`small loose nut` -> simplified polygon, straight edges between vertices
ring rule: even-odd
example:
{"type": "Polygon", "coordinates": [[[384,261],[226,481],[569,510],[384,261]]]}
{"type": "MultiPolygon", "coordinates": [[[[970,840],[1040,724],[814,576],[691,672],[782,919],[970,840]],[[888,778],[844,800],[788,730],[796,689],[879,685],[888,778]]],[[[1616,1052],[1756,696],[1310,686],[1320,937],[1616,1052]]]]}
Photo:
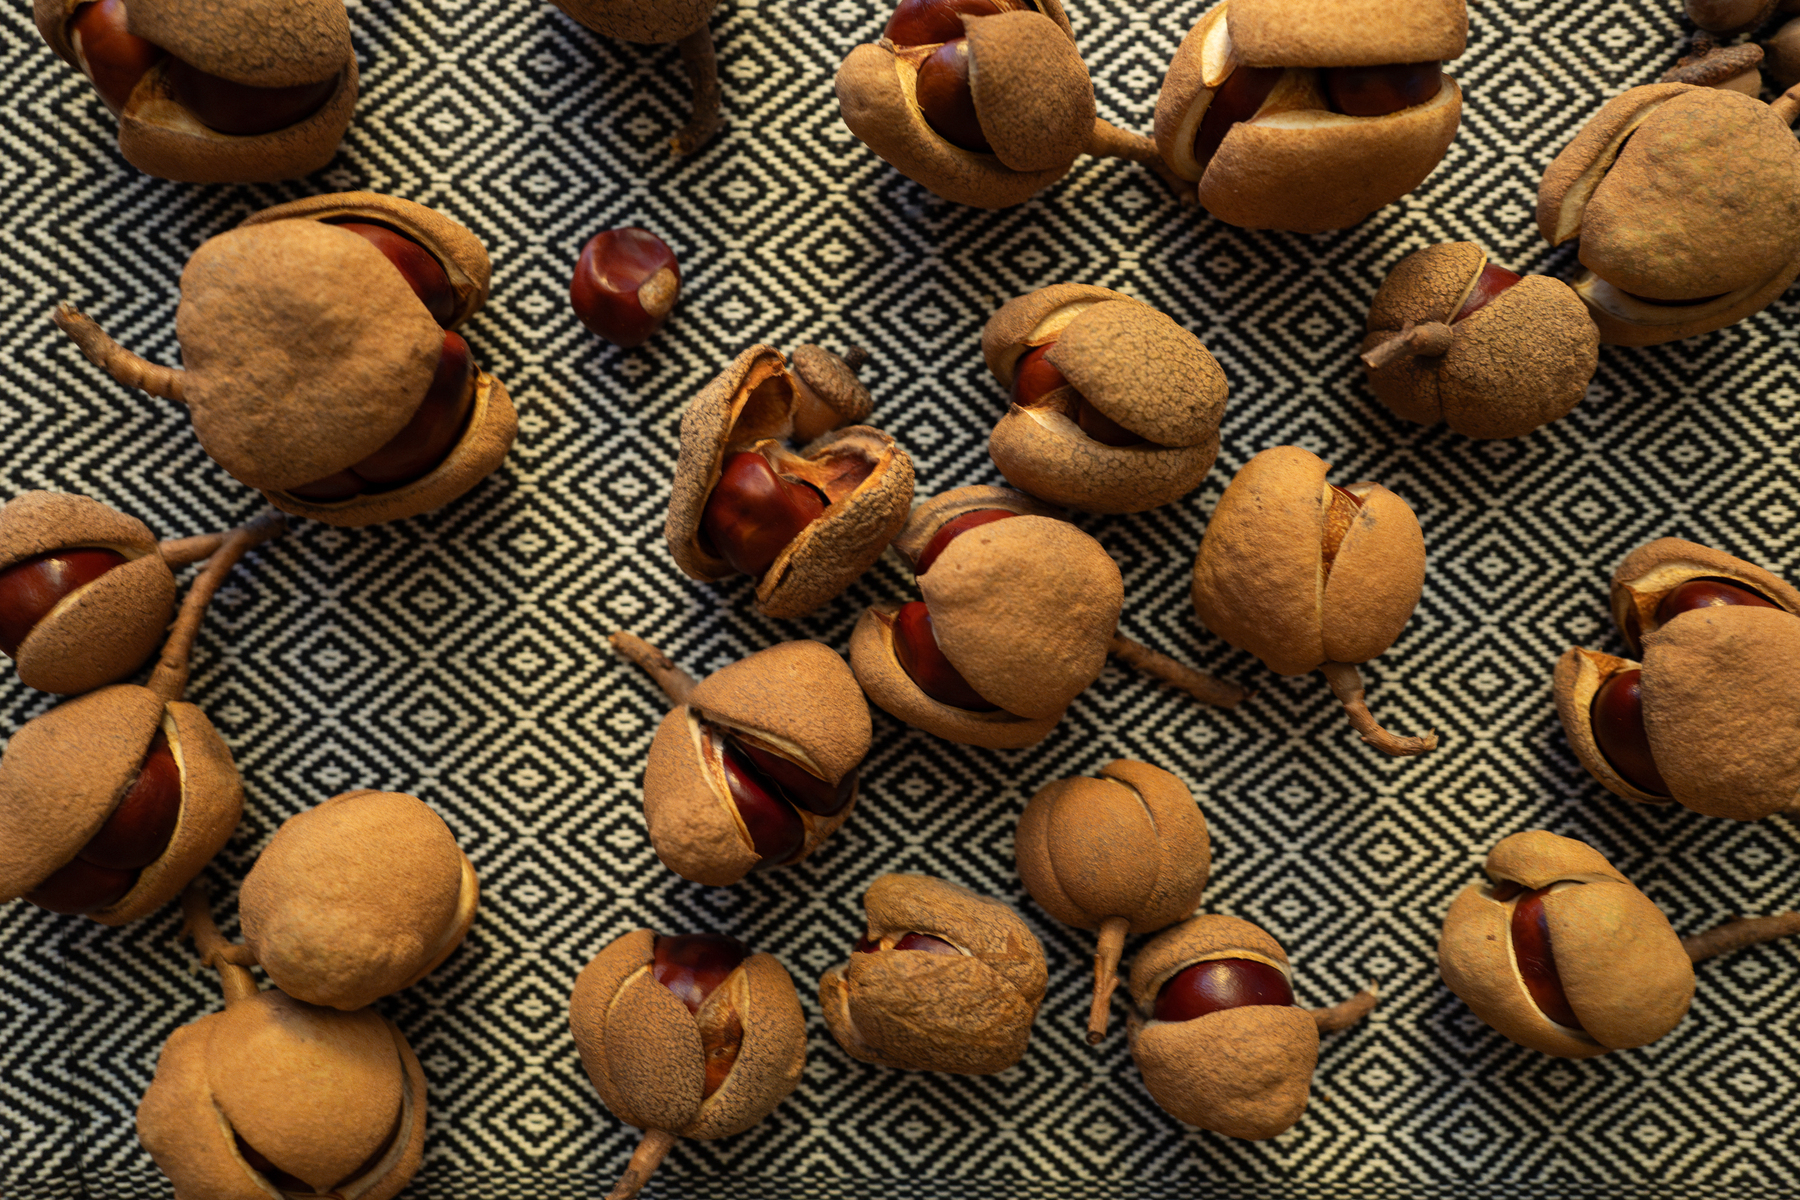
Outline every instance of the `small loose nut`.
{"type": "Polygon", "coordinates": [[[599,232],[583,246],[571,284],[571,305],[584,326],[597,335],[624,349],[639,346],[661,328],[675,302],[679,291],[679,268],[672,251],[662,239],[642,228],[626,227],[599,232]]]}
{"type": "Polygon", "coordinates": [[[1635,87],[1607,103],[1550,165],[1539,186],[1537,213],[1539,232],[1553,246],[1580,238],[1579,258],[1585,270],[1571,285],[1591,310],[1603,343],[1648,346],[1716,330],[1762,310],[1800,275],[1800,151],[1788,126],[1793,115],[1732,91],[1678,82],[1635,87]]]}
{"type": "Polygon", "coordinates": [[[1384,731],[1367,711],[1356,666],[1384,652],[1400,634],[1422,594],[1426,552],[1418,520],[1404,501],[1377,483],[1359,483],[1343,489],[1327,483],[1328,465],[1306,450],[1286,445],[1261,452],[1242,468],[1223,494],[1209,522],[1193,567],[1192,600],[1203,625],[1230,644],[1253,654],[1278,674],[1297,675],[1320,669],[1364,741],[1391,755],[1419,754],[1436,747],[1436,737],[1401,738],[1384,731]]]}
{"type": "Polygon", "coordinates": [[[1700,29],[1716,34],[1733,35],[1745,32],[1761,24],[1770,17],[1776,8],[1778,0],[1684,0],[1684,10],[1689,20],[1700,29]]]}
{"type": "Polygon", "coordinates": [[[1083,285],[1056,285],[1010,300],[989,320],[983,331],[983,352],[991,374],[1012,393],[1012,407],[990,435],[989,454],[1008,482],[1047,501],[1087,511],[1111,513],[1139,512],[1171,502],[1199,486],[1217,455],[1219,426],[1228,394],[1224,374],[1199,340],[1161,312],[1114,291],[1083,285]]]}
{"type": "Polygon", "coordinates": [[[1025,888],[1039,905],[1064,924],[1099,932],[1093,1000],[1086,1039],[1095,1045],[1105,1036],[1111,996],[1118,982],[1117,968],[1126,933],[1152,933],[1194,912],[1211,871],[1210,841],[1206,823],[1189,789],[1173,774],[1145,763],[1117,759],[1102,769],[1098,778],[1076,777],[1053,782],[1033,795],[1020,818],[1015,839],[1016,865],[1025,888]]]}
{"type": "Polygon", "coordinates": [[[570,999],[570,1026],[586,1072],[608,1110],[646,1133],[619,1184],[607,1195],[620,1200],[635,1195],[678,1138],[717,1139],[741,1132],[760,1122],[795,1089],[805,1064],[806,1022],[790,975],[771,954],[750,952],[734,939],[717,935],[660,936],[641,928],[611,941],[581,972],[570,999]]]}
{"type": "Polygon", "coordinates": [[[282,991],[307,1002],[352,1011],[417,982],[444,961],[462,941],[475,917],[479,891],[476,874],[441,818],[414,796],[362,789],[339,795],[284,822],[245,878],[239,900],[243,937],[255,961],[282,991]]]}
{"type": "Polygon", "coordinates": [[[650,4],[621,4],[606,0],[551,0],[560,10],[579,23],[609,38],[648,45],[677,44],[693,96],[692,111],[687,123],[671,140],[672,153],[683,156],[697,151],[719,130],[721,97],[716,56],[708,22],[718,0],[663,0],[650,4]]]}
{"type": "Polygon", "coordinates": [[[1018,1063],[1026,1050],[1032,1024],[1047,987],[1047,968],[1040,943],[1010,906],[946,881],[919,875],[887,874],[876,880],[863,896],[868,930],[846,963],[828,970],[819,981],[819,1003],[834,1039],[853,1058],[891,1068],[965,1074],[995,1074],[1018,1063]]]}
{"type": "Polygon", "coordinates": [[[1434,245],[1405,256],[1391,271],[1372,302],[1361,352],[1367,377],[1378,398],[1397,416],[1429,426],[1443,420],[1456,432],[1474,438],[1517,437],[1566,415],[1582,398],[1598,365],[1598,332],[1583,303],[1565,283],[1543,276],[1521,277],[1491,263],[1485,251],[1473,242],[1434,245]]]}

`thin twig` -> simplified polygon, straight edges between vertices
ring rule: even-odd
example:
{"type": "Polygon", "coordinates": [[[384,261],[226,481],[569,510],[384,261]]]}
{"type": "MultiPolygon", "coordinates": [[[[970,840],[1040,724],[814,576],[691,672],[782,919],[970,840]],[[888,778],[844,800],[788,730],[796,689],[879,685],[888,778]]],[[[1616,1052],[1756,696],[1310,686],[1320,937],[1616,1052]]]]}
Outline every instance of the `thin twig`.
{"type": "Polygon", "coordinates": [[[1691,961],[1696,963],[1719,955],[1734,952],[1749,946],[1794,935],[1800,932],[1800,912],[1790,911],[1765,917],[1734,919],[1701,934],[1681,939],[1691,961]]]}
{"type": "Polygon", "coordinates": [[[1108,917],[1100,926],[1094,966],[1094,987],[1086,1037],[1088,1044],[1097,1045],[1104,1039],[1109,1022],[1111,998],[1119,982],[1118,967],[1129,925],[1126,917],[1108,917]]]}
{"type": "Polygon", "coordinates": [[[52,321],[74,341],[85,356],[123,385],[178,402],[184,401],[185,372],[151,362],[124,348],[101,329],[96,322],[78,311],[71,303],[63,302],[52,313],[52,321]]]}
{"type": "Polygon", "coordinates": [[[259,988],[251,972],[243,966],[234,964],[232,951],[241,948],[225,939],[218,929],[211,914],[209,894],[204,883],[197,878],[186,888],[181,901],[185,921],[180,934],[193,940],[202,965],[213,967],[219,975],[226,1006],[257,996],[259,988]]]}
{"type": "Polygon", "coordinates": [[[1361,356],[1361,360],[1370,370],[1377,370],[1406,355],[1440,357],[1447,353],[1454,341],[1454,331],[1450,325],[1439,322],[1426,322],[1419,325],[1407,320],[1398,333],[1361,356]]]}
{"type": "Polygon", "coordinates": [[[1171,658],[1123,636],[1115,635],[1109,647],[1109,652],[1130,666],[1188,693],[1203,703],[1225,708],[1233,708],[1251,696],[1254,692],[1186,666],[1171,658]]]}
{"type": "Polygon", "coordinates": [[[631,633],[620,631],[610,635],[609,642],[618,653],[650,675],[676,705],[683,704],[698,682],[695,678],[675,665],[660,649],[631,633]]]}
{"type": "Polygon", "coordinates": [[[652,1129],[645,1132],[619,1181],[607,1195],[606,1200],[630,1200],[637,1195],[678,1139],[675,1135],[664,1130],[652,1129]]]}
{"type": "Polygon", "coordinates": [[[1405,737],[1389,733],[1377,723],[1365,703],[1363,685],[1356,664],[1325,663],[1318,669],[1324,674],[1334,693],[1346,711],[1352,725],[1366,743],[1391,756],[1396,757],[1418,755],[1435,749],[1439,742],[1434,732],[1422,737],[1405,737]]]}
{"type": "Polygon", "coordinates": [[[1366,1017],[1376,1006],[1379,995],[1379,985],[1372,981],[1365,988],[1349,999],[1334,1006],[1310,1010],[1320,1033],[1336,1032],[1345,1029],[1366,1017]]]}
{"type": "Polygon", "coordinates": [[[278,513],[269,513],[224,535],[221,546],[208,558],[205,566],[192,584],[166,640],[158,663],[147,684],[148,689],[170,702],[178,700],[183,696],[190,672],[192,648],[210,602],[234,565],[249,549],[286,531],[285,517],[278,513]]]}

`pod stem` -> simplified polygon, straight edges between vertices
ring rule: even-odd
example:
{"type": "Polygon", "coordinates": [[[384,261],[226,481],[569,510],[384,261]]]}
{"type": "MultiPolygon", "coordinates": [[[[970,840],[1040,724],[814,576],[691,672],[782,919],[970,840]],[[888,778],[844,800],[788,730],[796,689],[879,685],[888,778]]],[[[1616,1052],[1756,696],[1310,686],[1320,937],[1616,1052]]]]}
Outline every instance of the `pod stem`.
{"type": "Polygon", "coordinates": [[[1418,755],[1435,749],[1439,743],[1435,731],[1422,737],[1405,737],[1388,732],[1377,723],[1364,701],[1364,688],[1356,664],[1328,662],[1318,667],[1347,713],[1352,725],[1366,743],[1386,754],[1396,757],[1418,755]]]}
{"type": "Polygon", "coordinates": [[[1398,333],[1361,356],[1361,360],[1369,370],[1377,370],[1406,355],[1429,357],[1441,357],[1448,352],[1454,341],[1454,331],[1450,325],[1439,322],[1428,322],[1417,324],[1408,320],[1398,333]]]}
{"type": "Polygon", "coordinates": [[[674,1134],[657,1128],[645,1131],[623,1174],[604,1200],[630,1200],[637,1195],[678,1139],[674,1134]]]}
{"type": "Polygon", "coordinates": [[[183,538],[165,539],[158,544],[159,553],[170,567],[185,566],[206,558],[216,551],[226,537],[227,533],[214,533],[183,538]]]}
{"type": "Polygon", "coordinates": [[[184,402],[185,371],[153,363],[124,348],[101,329],[95,321],[80,312],[71,303],[63,302],[52,312],[52,321],[71,338],[86,357],[124,386],[138,389],[163,398],[184,402]]]}
{"type": "Polygon", "coordinates": [[[1129,930],[1129,922],[1125,917],[1107,917],[1100,927],[1094,966],[1094,988],[1086,1038],[1089,1045],[1097,1045],[1105,1038],[1109,1020],[1111,998],[1119,981],[1117,968],[1122,954],[1125,938],[1129,930]]]}
{"type": "Polygon", "coordinates": [[[687,155],[694,153],[716,133],[721,123],[721,92],[715,51],[709,27],[703,24],[699,29],[678,42],[678,49],[693,92],[692,114],[687,124],[671,141],[672,154],[687,155]]]}
{"type": "Polygon", "coordinates": [[[260,990],[251,972],[244,966],[236,963],[232,951],[245,949],[225,939],[218,929],[211,914],[209,894],[204,883],[197,879],[186,888],[181,901],[185,921],[179,934],[193,940],[202,965],[213,967],[219,974],[223,995],[227,1007],[257,995],[260,990]]]}
{"type": "Polygon", "coordinates": [[[1253,695],[1254,691],[1224,681],[1184,665],[1135,641],[1115,634],[1108,651],[1130,666],[1189,694],[1203,703],[1224,708],[1232,708],[1253,695]]]}
{"type": "Polygon", "coordinates": [[[676,705],[684,704],[697,683],[695,678],[679,668],[657,647],[629,632],[619,631],[609,636],[609,642],[618,653],[650,675],[676,705]]]}
{"type": "Polygon", "coordinates": [[[1733,952],[1750,946],[1800,933],[1800,912],[1791,911],[1764,917],[1733,919],[1702,934],[1681,939],[1683,947],[1692,962],[1697,963],[1719,955],[1733,952]]]}
{"type": "Polygon", "coordinates": [[[1117,158],[1142,164],[1147,167],[1164,182],[1185,205],[1192,205],[1198,200],[1195,185],[1175,174],[1163,160],[1154,141],[1150,138],[1123,129],[1102,118],[1097,118],[1085,152],[1091,156],[1117,158]]]}
{"type": "Polygon", "coordinates": [[[860,346],[851,346],[839,357],[852,374],[857,374],[868,361],[870,356],[867,350],[860,346]]]}
{"type": "Polygon", "coordinates": [[[1800,115],[1800,84],[1796,84],[1771,102],[1770,106],[1775,115],[1791,127],[1800,115]]]}
{"type": "Polygon", "coordinates": [[[1379,985],[1371,981],[1365,988],[1346,1001],[1324,1008],[1309,1010],[1314,1019],[1320,1033],[1338,1032],[1347,1028],[1366,1017],[1376,1006],[1379,995],[1379,985]]]}
{"type": "Polygon", "coordinates": [[[180,700],[188,683],[192,648],[210,602],[234,565],[251,548],[286,531],[285,517],[278,513],[268,513],[223,535],[220,546],[209,556],[203,569],[193,582],[164,644],[159,661],[147,684],[148,689],[169,702],[180,700]]]}

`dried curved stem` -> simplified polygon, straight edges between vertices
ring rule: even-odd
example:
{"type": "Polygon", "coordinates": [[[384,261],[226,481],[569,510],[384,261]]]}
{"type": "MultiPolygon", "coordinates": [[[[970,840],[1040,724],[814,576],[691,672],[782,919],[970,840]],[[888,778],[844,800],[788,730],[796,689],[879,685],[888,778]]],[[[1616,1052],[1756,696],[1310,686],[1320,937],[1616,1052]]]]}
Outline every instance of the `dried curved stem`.
{"type": "Polygon", "coordinates": [[[1085,153],[1097,157],[1114,157],[1147,164],[1161,161],[1153,139],[1122,129],[1103,118],[1097,118],[1085,153]]]}
{"type": "Polygon", "coordinates": [[[204,883],[197,879],[186,888],[181,901],[185,921],[179,934],[193,939],[202,965],[214,967],[219,974],[226,1007],[258,995],[259,988],[251,972],[243,965],[236,965],[232,951],[244,948],[226,940],[218,929],[211,914],[209,895],[204,883]]]}
{"type": "Polygon", "coordinates": [[[657,647],[629,632],[619,631],[609,636],[609,642],[618,653],[650,675],[676,705],[683,704],[698,682],[695,678],[679,668],[657,647]]]}
{"type": "Polygon", "coordinates": [[[165,562],[172,567],[186,566],[210,556],[223,542],[227,534],[222,532],[175,539],[165,539],[159,543],[158,549],[165,562]]]}
{"type": "Polygon", "coordinates": [[[1425,322],[1420,325],[1408,320],[1395,336],[1375,347],[1361,357],[1361,361],[1371,370],[1377,370],[1406,355],[1440,357],[1447,353],[1454,341],[1454,331],[1450,325],[1439,322],[1425,322]]]}
{"type": "Polygon", "coordinates": [[[1391,756],[1397,757],[1417,755],[1436,749],[1438,740],[1434,732],[1421,737],[1405,737],[1388,732],[1377,723],[1364,702],[1364,689],[1356,664],[1327,662],[1319,668],[1346,712],[1352,725],[1366,743],[1391,756]]]}
{"type": "Polygon", "coordinates": [[[1094,965],[1094,987],[1086,1037],[1088,1044],[1097,1045],[1104,1039],[1109,1021],[1111,998],[1119,982],[1118,967],[1129,926],[1128,919],[1116,916],[1107,918],[1100,927],[1094,965]]]}
{"type": "Polygon", "coordinates": [[[236,562],[251,548],[286,531],[285,517],[278,513],[269,513],[224,535],[220,546],[208,559],[205,566],[192,584],[165,642],[157,665],[146,686],[168,702],[182,698],[189,677],[192,647],[211,600],[236,562]]]}
{"type": "Polygon", "coordinates": [[[1349,999],[1334,1006],[1310,1010],[1320,1034],[1344,1030],[1367,1016],[1376,1006],[1379,995],[1379,985],[1372,981],[1365,988],[1349,999]]]}
{"type": "Polygon", "coordinates": [[[1123,636],[1115,635],[1109,647],[1109,653],[1134,668],[1188,693],[1203,703],[1231,709],[1255,693],[1251,690],[1219,679],[1184,665],[1171,658],[1123,636]]]}
{"type": "Polygon", "coordinates": [[[861,346],[851,346],[839,357],[853,374],[860,373],[860,369],[869,361],[869,352],[861,346]]]}
{"type": "Polygon", "coordinates": [[[1742,918],[1729,921],[1702,934],[1681,939],[1690,960],[1696,963],[1719,955],[1733,952],[1750,946],[1800,933],[1800,912],[1791,911],[1759,918],[1742,918]]]}
{"type": "Polygon", "coordinates": [[[645,1132],[619,1181],[607,1195],[605,1200],[630,1200],[637,1195],[678,1139],[674,1134],[659,1129],[652,1129],[645,1132]]]}
{"type": "Polygon", "coordinates": [[[180,402],[184,401],[185,371],[153,363],[124,348],[107,334],[90,318],[79,312],[72,304],[65,302],[52,311],[52,321],[74,341],[85,356],[124,386],[142,390],[150,394],[180,402]]]}
{"type": "Polygon", "coordinates": [[[1680,83],[1711,87],[1716,87],[1756,69],[1765,57],[1761,46],[1751,43],[1728,47],[1717,46],[1710,37],[1700,36],[1693,43],[1693,53],[1680,59],[1675,67],[1664,73],[1658,81],[1662,83],[1680,83]]]}
{"type": "Polygon", "coordinates": [[[679,41],[678,49],[693,92],[693,106],[689,122],[671,141],[672,152],[676,155],[693,154],[716,133],[721,123],[721,93],[716,56],[708,25],[702,25],[700,29],[679,41]]]}
{"type": "Polygon", "coordinates": [[[1792,126],[1800,115],[1800,84],[1796,84],[1770,103],[1771,111],[1785,123],[1792,126]]]}

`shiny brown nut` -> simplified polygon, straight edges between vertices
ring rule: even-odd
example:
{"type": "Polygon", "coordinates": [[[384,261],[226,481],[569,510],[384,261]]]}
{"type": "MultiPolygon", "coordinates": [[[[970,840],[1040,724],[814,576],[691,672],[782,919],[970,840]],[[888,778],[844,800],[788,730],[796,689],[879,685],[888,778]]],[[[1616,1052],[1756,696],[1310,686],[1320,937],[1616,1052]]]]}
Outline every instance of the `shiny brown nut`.
{"type": "Polygon", "coordinates": [[[983,352],[991,374],[1012,393],[1012,406],[989,437],[989,456],[1012,485],[1053,503],[1090,512],[1121,513],[1144,511],[1174,501],[1199,486],[1216,457],[1227,388],[1222,370],[1196,337],[1159,311],[1110,289],[1070,284],[1041,289],[1008,302],[989,320],[983,331],[983,352]]]}
{"type": "Polygon", "coordinates": [[[1732,35],[1748,31],[1763,23],[1776,11],[1778,0],[1684,0],[1684,10],[1688,18],[1699,29],[1718,34],[1732,35]]]}
{"type": "Polygon", "coordinates": [[[1580,402],[1598,365],[1598,331],[1581,301],[1565,283],[1543,276],[1518,276],[1491,263],[1485,251],[1473,242],[1438,244],[1409,254],[1395,266],[1374,296],[1361,349],[1363,366],[1376,396],[1399,417],[1422,424],[1447,423],[1453,431],[1474,438],[1520,437],[1567,414],[1580,402]]]}
{"type": "Polygon", "coordinates": [[[1185,37],[1165,75],[1155,112],[1155,143],[1163,161],[1176,176],[1195,185],[1199,203],[1219,219],[1238,226],[1316,232],[1349,227],[1416,188],[1442,159],[1460,123],[1461,95],[1457,85],[1435,68],[1443,60],[1459,57],[1466,42],[1467,18],[1462,0],[1435,0],[1400,8],[1374,0],[1328,0],[1302,5],[1261,0],[1230,0],[1208,9],[1185,37]],[[1354,115],[1338,100],[1334,71],[1418,67],[1376,115],[1354,115]]]}
{"type": "Polygon", "coordinates": [[[1015,839],[1016,865],[1025,889],[1040,906],[1065,925],[1098,931],[1094,993],[1086,1038],[1095,1045],[1105,1036],[1111,996],[1118,982],[1117,967],[1127,933],[1153,933],[1193,913],[1211,872],[1210,840],[1206,822],[1190,791],[1175,775],[1145,763],[1117,759],[1102,769],[1098,778],[1076,777],[1050,783],[1033,795],[1020,818],[1015,839]]]}
{"type": "Polygon", "coordinates": [[[570,1027],[586,1071],[608,1111],[646,1133],[619,1183],[607,1196],[621,1200],[635,1195],[678,1138],[716,1139],[740,1133],[761,1121],[794,1090],[806,1062],[806,1023],[792,979],[774,956],[750,953],[734,939],[712,936],[666,938],[641,928],[611,941],[581,972],[570,999],[570,1027]],[[692,945],[699,954],[670,956],[672,945],[692,945]]]}
{"type": "Polygon", "coordinates": [[[204,892],[195,887],[182,902],[203,963],[218,968],[226,1008],[175,1030],[165,1045],[137,1114],[138,1137],[183,1199],[263,1200],[272,1195],[334,1195],[367,1200],[391,1200],[409,1182],[421,1163],[426,1121],[426,1081],[419,1061],[399,1029],[370,1008],[350,1013],[306,1004],[276,990],[260,991],[248,969],[232,963],[232,950],[212,923],[204,892]]]}
{"type": "Polygon", "coordinates": [[[29,721],[11,737],[0,760],[0,901],[20,897],[52,911],[85,915],[102,924],[117,925],[142,917],[176,897],[228,840],[242,813],[242,786],[229,749],[199,707],[183,702],[192,646],[210,599],[239,557],[252,546],[282,531],[280,519],[266,519],[230,533],[193,583],[147,686],[115,684],[70,700],[29,721]]]}
{"type": "Polygon", "coordinates": [[[845,964],[829,969],[819,981],[819,1001],[832,1036],[853,1058],[891,1068],[965,1074],[995,1074],[1018,1063],[1027,1049],[1031,1028],[1047,987],[1047,968],[1040,943],[1010,906],[946,881],[919,875],[887,874],[876,880],[865,893],[866,933],[845,964]]]}
{"type": "Polygon", "coordinates": [[[1234,1137],[1265,1140],[1293,1127],[1305,1110],[1317,1061],[1320,1033],[1348,1028],[1375,1008],[1376,993],[1372,986],[1339,1006],[1311,1011],[1295,1006],[1287,956],[1275,940],[1254,924],[1228,916],[1198,915],[1154,937],[1134,958],[1129,986],[1134,1008],[1127,1030],[1132,1056],[1154,1101],[1182,1122],[1234,1137]]]}
{"type": "Polygon", "coordinates": [[[459,947],[475,916],[480,891],[475,872],[442,819],[415,796],[361,789],[334,797],[284,822],[244,879],[239,900],[243,937],[252,959],[282,991],[305,1002],[352,1011],[420,981],[459,947]]]}
{"type": "Polygon", "coordinates": [[[671,151],[678,156],[694,153],[715,134],[721,123],[720,107],[721,97],[716,56],[708,22],[718,0],[657,0],[653,3],[620,4],[609,0],[550,0],[573,20],[604,36],[645,45],[677,44],[693,95],[691,116],[685,126],[671,139],[671,151]]]}
{"type": "Polygon", "coordinates": [[[1679,82],[1636,87],[1608,102],[1547,168],[1538,192],[1537,221],[1541,235],[1554,246],[1578,239],[1582,272],[1571,286],[1589,307],[1605,344],[1652,345],[1717,330],[1762,310],[1800,275],[1800,153],[1789,127],[1800,103],[1781,100],[1772,107],[1733,91],[1679,82]]]}
{"type": "Polygon", "coordinates": [[[1659,908],[1588,844],[1541,831],[1511,835],[1492,848],[1484,868],[1491,883],[1466,887],[1452,903],[1438,945],[1440,971],[1446,985],[1482,1020],[1514,1042],[1556,1057],[1582,1058],[1648,1044],[1672,1030],[1687,1012],[1695,986],[1689,955],[1659,908]]]}
{"type": "Polygon", "coordinates": [[[1765,53],[1763,64],[1770,78],[1777,88],[1785,90],[1800,83],[1800,18],[1783,23],[1762,47],[1765,53]]]}
{"type": "Polygon", "coordinates": [[[612,646],[651,675],[675,703],[652,741],[644,782],[644,811],[653,847],[664,864],[684,878],[717,887],[736,883],[752,870],[788,864],[807,857],[848,819],[857,801],[859,767],[871,744],[871,724],[867,704],[843,658],[819,641],[793,641],[761,651],[696,681],[651,645],[629,634],[615,633],[612,646]]]}
{"type": "Polygon", "coordinates": [[[1202,624],[1230,644],[1253,654],[1278,674],[1297,675],[1320,669],[1363,740],[1390,755],[1419,754],[1436,747],[1436,737],[1402,738],[1382,730],[1365,707],[1357,665],[1386,651],[1402,631],[1422,593],[1426,555],[1420,524],[1404,500],[1377,483],[1358,483],[1343,489],[1327,483],[1328,465],[1306,450],[1286,445],[1265,451],[1250,460],[1227,487],[1209,522],[1193,567],[1191,595],[1202,624]]]}

